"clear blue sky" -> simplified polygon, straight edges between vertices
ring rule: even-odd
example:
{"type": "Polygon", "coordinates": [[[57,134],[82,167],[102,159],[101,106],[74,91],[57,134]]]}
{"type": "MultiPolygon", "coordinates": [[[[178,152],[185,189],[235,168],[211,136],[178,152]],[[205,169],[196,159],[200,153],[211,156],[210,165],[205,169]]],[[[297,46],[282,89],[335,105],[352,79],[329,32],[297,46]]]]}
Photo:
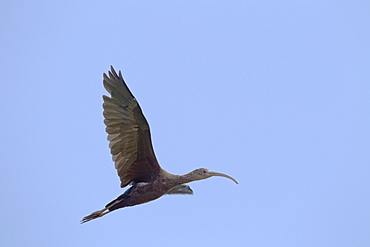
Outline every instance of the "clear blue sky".
{"type": "Polygon", "coordinates": [[[1,3],[0,14],[2,95],[1,114],[0,233],[0,246],[283,246],[370,246],[370,14],[370,3],[365,1],[59,1],[9,1],[1,3]],[[123,193],[111,159],[102,117],[102,73],[108,71],[110,64],[122,72],[129,86],[141,105],[151,127],[155,152],[163,168],[172,173],[183,174],[200,167],[230,174],[239,180],[240,184],[218,177],[192,183],[194,196],[165,196],[153,202],[130,208],[125,208],[83,225],[79,224],[80,219],[123,193]]]}

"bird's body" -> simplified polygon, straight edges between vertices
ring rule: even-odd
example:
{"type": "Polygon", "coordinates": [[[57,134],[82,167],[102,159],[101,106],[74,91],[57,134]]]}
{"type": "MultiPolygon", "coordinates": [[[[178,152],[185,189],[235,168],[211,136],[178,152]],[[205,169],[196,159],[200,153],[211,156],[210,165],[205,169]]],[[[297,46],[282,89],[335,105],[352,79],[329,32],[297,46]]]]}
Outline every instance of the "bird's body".
{"type": "Polygon", "coordinates": [[[230,179],[237,183],[235,179],[225,174],[210,171],[204,168],[197,169],[185,175],[176,175],[168,173],[160,167],[153,150],[151,139],[149,126],[143,114],[139,105],[125,83],[120,70],[118,76],[112,66],[108,76],[104,73],[104,85],[106,89],[111,95],[111,97],[103,96],[104,102],[103,106],[104,110],[103,114],[105,118],[104,122],[107,126],[106,130],[108,134],[109,145],[116,168],[121,181],[121,187],[132,185],[125,193],[106,205],[104,209],[95,212],[83,218],[81,224],[102,216],[114,210],[125,207],[132,206],[148,202],[156,199],[165,194],[193,194],[189,186],[183,184],[193,181],[204,179],[213,176],[222,176],[230,179]]]}
{"type": "Polygon", "coordinates": [[[157,199],[169,191],[176,186],[182,184],[181,180],[176,179],[176,177],[181,177],[166,172],[163,170],[161,170],[159,175],[155,177],[154,181],[134,183],[130,189],[129,189],[122,195],[107,205],[108,206],[116,201],[118,203],[110,209],[114,209],[123,207],[132,206],[148,202],[157,199]],[[168,179],[172,177],[174,179],[168,179]]]}

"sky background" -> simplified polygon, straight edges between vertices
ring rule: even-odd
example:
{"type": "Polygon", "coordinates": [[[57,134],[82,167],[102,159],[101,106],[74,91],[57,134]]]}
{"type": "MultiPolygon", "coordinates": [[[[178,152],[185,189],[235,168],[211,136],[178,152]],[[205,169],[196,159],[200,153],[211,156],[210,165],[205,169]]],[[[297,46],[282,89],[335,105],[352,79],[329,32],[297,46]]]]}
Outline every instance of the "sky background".
{"type": "Polygon", "coordinates": [[[2,100],[1,107],[0,240],[0,246],[283,246],[370,246],[370,14],[370,2],[365,1],[12,1],[2,1],[0,11],[0,63],[2,100]],[[81,218],[103,207],[123,192],[109,152],[102,112],[102,75],[111,65],[122,71],[127,83],[139,102],[150,125],[155,152],[162,167],[169,172],[180,175],[201,167],[235,176],[240,184],[218,177],[191,183],[194,196],[168,195],[149,203],[119,210],[83,225],[78,224],[81,218]]]}

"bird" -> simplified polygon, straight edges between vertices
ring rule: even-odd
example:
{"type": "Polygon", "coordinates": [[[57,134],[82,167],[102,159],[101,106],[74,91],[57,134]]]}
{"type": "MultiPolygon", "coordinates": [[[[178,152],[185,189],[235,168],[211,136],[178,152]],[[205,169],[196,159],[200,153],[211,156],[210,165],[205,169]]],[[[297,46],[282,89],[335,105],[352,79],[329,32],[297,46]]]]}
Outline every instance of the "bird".
{"type": "Polygon", "coordinates": [[[194,181],[206,179],[215,176],[220,176],[230,179],[238,184],[236,179],[224,173],[214,172],[204,168],[197,169],[184,175],[175,175],[168,172],[161,168],[158,162],[153,149],[149,125],[144,115],[138,102],[126,84],[121,72],[116,73],[115,69],[111,65],[111,69],[107,74],[103,72],[103,83],[104,87],[110,96],[103,95],[103,109],[104,123],[106,126],[107,137],[114,164],[121,182],[120,186],[123,188],[130,185],[129,189],[108,204],[101,210],[96,211],[85,217],[81,220],[81,224],[103,216],[113,211],[118,209],[137,205],[152,201],[166,194],[192,194],[193,192],[186,183],[194,181]]]}

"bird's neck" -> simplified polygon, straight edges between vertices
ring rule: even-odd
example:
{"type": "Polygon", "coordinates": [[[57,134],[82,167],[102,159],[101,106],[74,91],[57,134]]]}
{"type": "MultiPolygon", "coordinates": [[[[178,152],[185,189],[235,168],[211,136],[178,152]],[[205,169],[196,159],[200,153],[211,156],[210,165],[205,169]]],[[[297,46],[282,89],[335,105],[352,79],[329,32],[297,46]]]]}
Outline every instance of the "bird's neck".
{"type": "Polygon", "coordinates": [[[193,173],[195,171],[193,171],[191,172],[190,172],[186,174],[179,176],[179,179],[177,179],[181,182],[178,184],[190,183],[188,182],[196,181],[196,179],[194,179],[193,173]]]}
{"type": "Polygon", "coordinates": [[[176,175],[163,171],[161,171],[166,173],[166,175],[164,176],[172,178],[169,180],[174,183],[172,184],[170,185],[172,186],[176,186],[181,184],[188,183],[194,181],[194,177],[192,176],[192,172],[182,175],[176,175]]]}

